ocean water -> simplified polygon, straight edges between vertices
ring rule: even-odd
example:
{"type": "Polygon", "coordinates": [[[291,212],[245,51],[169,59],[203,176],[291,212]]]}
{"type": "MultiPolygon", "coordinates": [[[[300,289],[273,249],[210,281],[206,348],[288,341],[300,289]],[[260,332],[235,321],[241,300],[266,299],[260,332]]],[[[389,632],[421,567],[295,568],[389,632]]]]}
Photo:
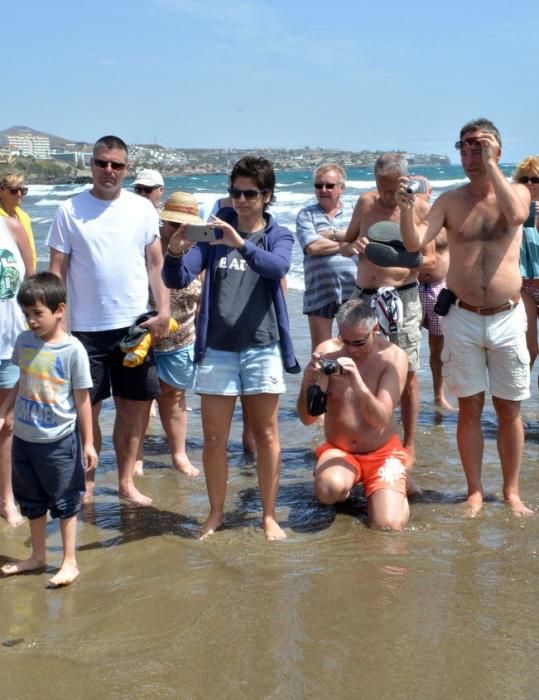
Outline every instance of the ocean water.
{"type": "MultiPolygon", "coordinates": [[[[28,195],[24,198],[23,207],[32,218],[40,265],[44,266],[48,260],[48,250],[45,245],[46,236],[58,205],[67,198],[90,187],[90,185],[79,186],[71,185],[30,185],[28,195]]],[[[279,171],[277,175],[276,200],[270,210],[280,224],[288,227],[294,231],[296,215],[301,208],[315,200],[313,192],[311,171],[279,171]]],[[[212,174],[170,177],[165,178],[165,187],[164,200],[172,191],[181,190],[191,192],[196,196],[203,216],[210,212],[216,199],[226,196],[227,178],[226,174],[212,174]]],[[[463,184],[466,179],[461,167],[456,165],[451,165],[446,167],[420,167],[413,169],[412,173],[428,177],[433,186],[433,200],[444,191],[463,184]]],[[[358,198],[362,193],[376,188],[372,169],[353,168],[348,170],[345,191],[343,197],[344,204],[353,207],[358,198]]],[[[292,264],[288,279],[290,289],[303,290],[302,253],[299,245],[295,245],[293,255],[292,264]]],[[[125,184],[126,188],[131,189],[133,180],[129,179],[125,184]]],[[[512,166],[505,166],[504,169],[509,176],[512,166]]]]}

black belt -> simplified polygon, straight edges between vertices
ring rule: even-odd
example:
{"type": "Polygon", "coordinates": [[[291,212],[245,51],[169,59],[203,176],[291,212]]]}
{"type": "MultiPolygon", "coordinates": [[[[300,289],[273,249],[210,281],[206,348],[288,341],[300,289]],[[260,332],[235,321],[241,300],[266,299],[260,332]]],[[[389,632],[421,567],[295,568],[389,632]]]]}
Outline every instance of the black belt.
{"type": "MultiPolygon", "coordinates": [[[[376,294],[379,290],[379,288],[363,288],[355,284],[356,289],[357,289],[362,293],[368,295],[372,295],[376,294]]],[[[412,282],[399,287],[393,287],[398,291],[403,291],[417,287],[417,281],[412,282]]]]}

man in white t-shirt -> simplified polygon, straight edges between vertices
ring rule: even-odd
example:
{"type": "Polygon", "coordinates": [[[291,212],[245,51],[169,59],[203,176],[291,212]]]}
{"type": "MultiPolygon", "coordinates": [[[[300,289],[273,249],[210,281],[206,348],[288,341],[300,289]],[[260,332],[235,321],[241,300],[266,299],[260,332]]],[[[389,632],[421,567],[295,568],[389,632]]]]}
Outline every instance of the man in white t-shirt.
{"type": "MultiPolygon", "coordinates": [[[[121,189],[129,167],[127,145],[116,136],[104,136],[94,146],[91,166],[93,185],[91,189],[69,199],[59,207],[49,233],[50,270],[67,281],[70,303],[70,321],[72,333],[81,340],[89,355],[93,382],[92,398],[95,446],[99,452],[101,437],[98,421],[102,401],[112,394],[116,408],[113,438],[118,468],[120,496],[137,505],[149,505],[152,500],[136,489],[133,478],[138,446],[143,437],[145,427],[146,403],[160,393],[155,367],[147,362],[135,368],[124,367],[119,342],[138,316],[148,309],[148,284],[156,300],[158,315],[143,324],[150,329],[156,342],[167,335],[170,310],[169,293],[161,281],[162,258],[157,211],[147,199],[121,189]]],[[[96,473],[87,476],[87,499],[92,497],[96,473]]]]}

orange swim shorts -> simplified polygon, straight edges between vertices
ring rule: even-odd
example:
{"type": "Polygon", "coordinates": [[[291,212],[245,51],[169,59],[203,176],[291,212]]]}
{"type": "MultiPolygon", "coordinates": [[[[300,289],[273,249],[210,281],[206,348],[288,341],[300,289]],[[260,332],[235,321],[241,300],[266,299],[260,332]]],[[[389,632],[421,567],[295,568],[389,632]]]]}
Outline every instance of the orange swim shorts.
{"type": "Polygon", "coordinates": [[[363,454],[359,453],[352,454],[340,449],[327,442],[316,448],[317,466],[323,461],[325,455],[329,450],[333,451],[335,457],[342,457],[344,461],[352,467],[356,473],[354,484],[362,482],[367,498],[376,490],[383,489],[390,489],[406,495],[406,484],[405,467],[406,453],[399,437],[394,434],[387,443],[375,451],[363,454]]]}

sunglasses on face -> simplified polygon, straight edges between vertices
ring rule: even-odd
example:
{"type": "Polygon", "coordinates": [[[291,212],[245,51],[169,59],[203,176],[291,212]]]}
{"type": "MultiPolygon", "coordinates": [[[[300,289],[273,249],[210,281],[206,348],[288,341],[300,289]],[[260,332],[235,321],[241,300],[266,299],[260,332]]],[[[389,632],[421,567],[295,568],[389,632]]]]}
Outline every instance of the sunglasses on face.
{"type": "Polygon", "coordinates": [[[135,193],[140,194],[148,195],[159,188],[161,186],[149,186],[135,185],[134,188],[135,193]]]}
{"type": "Polygon", "coordinates": [[[324,189],[324,188],[328,190],[333,190],[340,183],[314,183],[314,185],[315,189],[320,190],[324,189]]]}
{"type": "Polygon", "coordinates": [[[467,147],[475,149],[481,149],[481,143],[478,139],[473,137],[470,137],[465,139],[459,140],[455,142],[455,148],[460,151],[463,147],[467,147]]]}
{"type": "Polygon", "coordinates": [[[22,186],[17,187],[13,187],[3,186],[2,189],[4,189],[11,193],[12,195],[16,195],[20,193],[23,197],[24,196],[28,193],[28,187],[22,186]]]}
{"type": "Polygon", "coordinates": [[[110,165],[111,169],[118,171],[125,169],[127,164],[99,159],[93,158],[93,162],[98,168],[105,169],[110,165]]]}
{"type": "Polygon", "coordinates": [[[527,183],[535,184],[539,184],[539,177],[537,176],[522,176],[518,178],[518,182],[522,184],[529,184],[527,183]]]}
{"type": "Polygon", "coordinates": [[[240,199],[242,194],[246,200],[255,200],[258,196],[267,192],[266,188],[261,190],[255,189],[247,189],[243,190],[233,187],[228,187],[228,193],[232,199],[240,199]]]}
{"type": "Polygon", "coordinates": [[[361,347],[368,343],[370,336],[370,332],[369,334],[366,338],[362,339],[354,340],[347,340],[343,338],[340,334],[337,336],[340,341],[345,345],[353,347],[361,347]]]}

